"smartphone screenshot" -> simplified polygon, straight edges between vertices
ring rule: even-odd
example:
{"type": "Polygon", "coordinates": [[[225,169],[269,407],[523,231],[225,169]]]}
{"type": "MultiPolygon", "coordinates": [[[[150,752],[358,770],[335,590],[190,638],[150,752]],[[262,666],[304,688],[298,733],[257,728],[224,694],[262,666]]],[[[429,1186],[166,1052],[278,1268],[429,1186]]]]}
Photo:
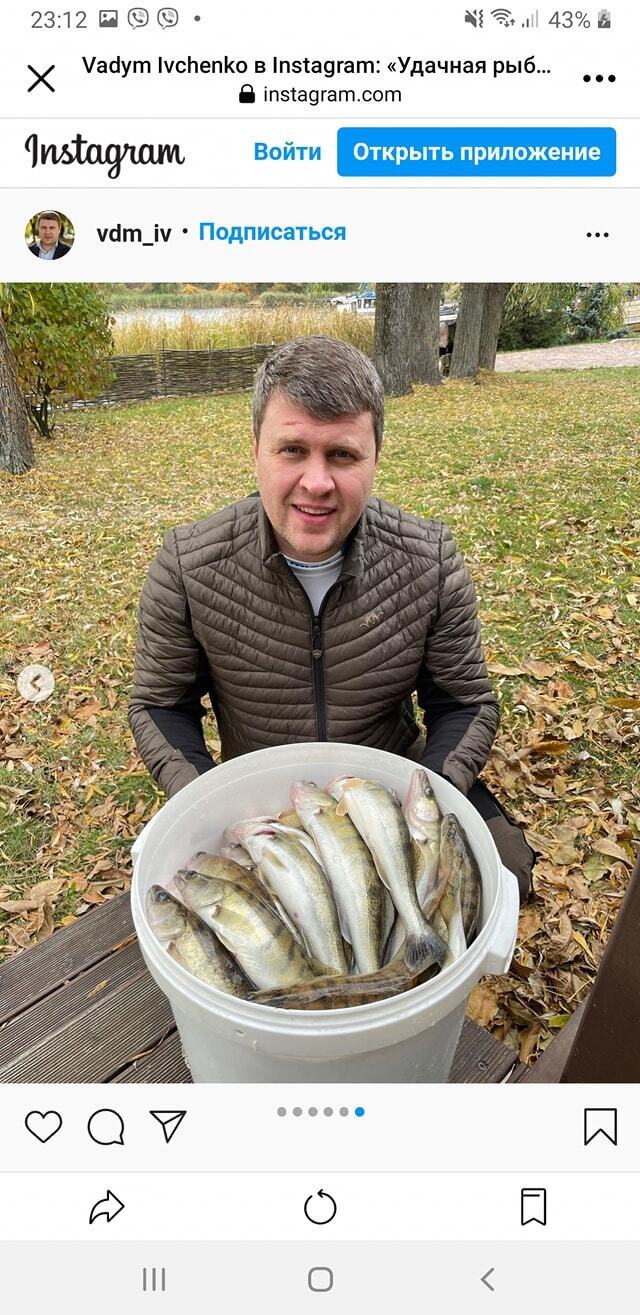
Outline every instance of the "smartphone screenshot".
{"type": "Polygon", "coordinates": [[[640,494],[640,122],[636,101],[640,14],[630,0],[603,7],[324,4],[189,4],[39,9],[19,0],[3,14],[0,98],[0,1259],[6,1305],[69,1315],[216,1309],[384,1315],[400,1307],[501,1312],[627,1305],[637,1269],[640,1045],[640,494]]]}

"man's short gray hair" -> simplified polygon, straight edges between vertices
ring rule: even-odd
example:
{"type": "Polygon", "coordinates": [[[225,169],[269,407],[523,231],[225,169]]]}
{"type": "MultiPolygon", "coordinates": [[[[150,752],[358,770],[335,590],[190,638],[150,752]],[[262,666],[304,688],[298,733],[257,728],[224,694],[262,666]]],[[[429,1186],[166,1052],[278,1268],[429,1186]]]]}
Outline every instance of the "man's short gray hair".
{"type": "Polygon", "coordinates": [[[347,415],[371,414],[374,428],[376,452],[381,448],[384,426],[384,393],[380,378],[370,359],[350,344],[334,338],[319,335],[296,339],[277,348],[265,359],[256,376],[253,398],[253,432],[258,440],[267,404],[272,394],[278,392],[309,415],[322,420],[332,420],[347,415]]]}

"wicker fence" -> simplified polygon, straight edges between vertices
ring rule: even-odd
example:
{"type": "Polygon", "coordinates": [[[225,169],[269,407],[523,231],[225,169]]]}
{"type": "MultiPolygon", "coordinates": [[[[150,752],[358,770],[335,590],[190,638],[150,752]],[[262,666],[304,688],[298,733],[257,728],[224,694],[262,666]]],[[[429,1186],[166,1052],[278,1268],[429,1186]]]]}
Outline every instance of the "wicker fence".
{"type": "Polygon", "coordinates": [[[110,362],[114,377],[107,391],[87,404],[75,399],[71,405],[108,405],[122,402],[172,396],[183,396],[249,389],[253,386],[256,370],[272,349],[272,344],[254,344],[249,346],[236,348],[196,350],[161,350],[157,353],[112,357],[110,362]]]}

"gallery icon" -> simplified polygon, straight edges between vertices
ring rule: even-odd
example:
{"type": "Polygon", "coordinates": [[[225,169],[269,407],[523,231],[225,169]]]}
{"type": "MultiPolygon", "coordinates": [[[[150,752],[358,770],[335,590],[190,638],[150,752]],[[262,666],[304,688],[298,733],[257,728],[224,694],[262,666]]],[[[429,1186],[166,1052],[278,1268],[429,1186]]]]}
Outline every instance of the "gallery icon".
{"type": "Polygon", "coordinates": [[[118,10],[112,9],[101,9],[99,12],[99,28],[118,28],[118,10]]]}
{"type": "Polygon", "coordinates": [[[522,1188],[521,1193],[521,1226],[534,1222],[546,1227],[547,1219],[547,1194],[545,1188],[522,1188]]]}

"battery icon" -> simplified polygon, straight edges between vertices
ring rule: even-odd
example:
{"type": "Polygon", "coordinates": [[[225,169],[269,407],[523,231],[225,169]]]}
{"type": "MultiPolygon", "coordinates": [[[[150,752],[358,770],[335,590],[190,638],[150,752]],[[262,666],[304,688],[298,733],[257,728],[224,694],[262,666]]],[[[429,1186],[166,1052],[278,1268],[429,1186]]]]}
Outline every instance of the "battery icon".
{"type": "Polygon", "coordinates": [[[603,29],[611,29],[611,11],[603,9],[598,12],[598,28],[603,29]]]}

